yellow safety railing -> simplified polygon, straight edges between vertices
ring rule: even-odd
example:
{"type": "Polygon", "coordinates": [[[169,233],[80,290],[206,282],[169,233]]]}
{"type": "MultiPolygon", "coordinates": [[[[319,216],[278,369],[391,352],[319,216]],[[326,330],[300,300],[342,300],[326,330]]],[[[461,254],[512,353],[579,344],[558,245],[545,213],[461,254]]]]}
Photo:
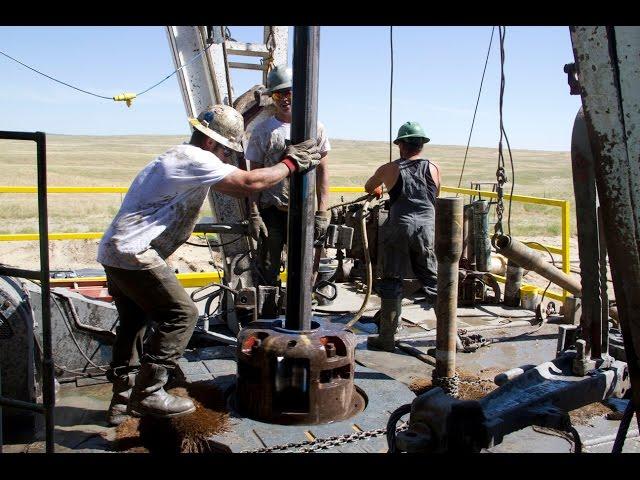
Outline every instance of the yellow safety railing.
{"type": "MultiPolygon", "coordinates": [[[[504,199],[524,203],[552,206],[561,208],[561,247],[545,245],[530,244],[531,248],[544,251],[545,247],[552,253],[560,254],[562,259],[562,271],[568,274],[570,273],[570,245],[569,202],[564,200],[518,195],[511,196],[505,193],[504,199]]],[[[82,193],[126,193],[129,189],[125,187],[48,187],[46,192],[51,193],[84,194],[82,193]]],[[[198,272],[177,275],[185,287],[202,286],[220,279],[217,273],[198,272]]],[[[49,233],[49,240],[94,239],[102,238],[102,232],[87,232],[85,233],[49,233]]],[[[481,191],[472,189],[441,186],[441,192],[451,193],[492,198],[497,198],[497,192],[481,191]]],[[[0,241],[20,241],[39,240],[39,234],[0,234],[0,241]]],[[[37,193],[37,187],[29,186],[0,186],[0,193],[37,193]]],[[[364,187],[330,187],[330,192],[337,193],[364,193],[364,187]]],[[[546,296],[564,302],[569,293],[564,289],[561,294],[547,291],[546,296]]],[[[497,280],[504,283],[505,278],[495,274],[497,280]]],[[[78,283],[83,283],[86,279],[78,279],[78,283]]],[[[104,277],[87,277],[96,280],[104,277]]],[[[523,283],[523,287],[529,285],[523,283]]],[[[59,279],[68,281],[70,279],[59,279]]]]}

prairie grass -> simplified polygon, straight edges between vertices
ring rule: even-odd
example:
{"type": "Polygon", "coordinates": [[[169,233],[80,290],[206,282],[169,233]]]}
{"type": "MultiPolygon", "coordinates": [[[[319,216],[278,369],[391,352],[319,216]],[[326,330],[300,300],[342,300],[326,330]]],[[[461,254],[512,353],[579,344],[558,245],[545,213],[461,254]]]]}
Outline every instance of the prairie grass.
{"type": "MultiPolygon", "coordinates": [[[[184,142],[187,138],[179,136],[82,136],[48,135],[47,140],[48,182],[50,186],[128,186],[140,169],[171,146],[184,142]]],[[[515,169],[515,194],[571,200],[571,233],[575,235],[575,220],[570,158],[569,152],[512,150],[515,169]]],[[[50,232],[67,232],[103,231],[117,212],[122,198],[121,194],[51,194],[48,199],[50,232]]],[[[389,145],[385,142],[359,141],[331,139],[332,149],[329,155],[331,186],[362,186],[376,168],[389,160],[389,145]]],[[[4,172],[0,184],[6,186],[36,185],[35,145],[29,142],[0,140],[0,171],[4,172]]],[[[511,213],[512,234],[529,237],[538,236],[556,236],[560,234],[560,213],[558,208],[527,204],[513,203],[511,213]]],[[[0,233],[29,233],[37,231],[38,217],[36,197],[30,194],[0,194],[0,233]]],[[[439,165],[444,185],[457,186],[465,150],[465,146],[427,145],[424,151],[425,156],[439,165]]],[[[461,187],[469,187],[471,181],[494,182],[497,160],[497,148],[470,148],[461,187]]],[[[350,194],[331,193],[331,204],[357,197],[360,193],[350,194]]],[[[201,215],[210,215],[209,204],[205,202],[201,215]]],[[[397,158],[397,147],[393,146],[393,159],[397,158]]],[[[507,176],[512,177],[507,158],[507,176]]],[[[490,221],[495,222],[493,211],[490,221]]],[[[507,193],[512,188],[508,182],[507,193]]]]}

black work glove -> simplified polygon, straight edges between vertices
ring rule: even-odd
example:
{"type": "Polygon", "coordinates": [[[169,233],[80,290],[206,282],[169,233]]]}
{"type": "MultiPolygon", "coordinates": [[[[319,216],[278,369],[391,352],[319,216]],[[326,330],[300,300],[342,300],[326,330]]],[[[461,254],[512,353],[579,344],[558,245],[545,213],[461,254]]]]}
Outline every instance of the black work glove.
{"type": "Polygon", "coordinates": [[[267,228],[262,219],[259,213],[251,213],[249,220],[249,234],[254,240],[258,241],[260,237],[261,231],[265,237],[268,237],[268,232],[267,228]]]}
{"type": "Polygon", "coordinates": [[[315,246],[323,246],[328,226],[329,226],[331,217],[331,211],[316,211],[314,221],[314,236],[315,246]]]}
{"type": "Polygon", "coordinates": [[[286,148],[283,157],[283,161],[291,171],[303,172],[314,167],[320,163],[321,156],[315,139],[310,139],[295,145],[291,145],[286,148]],[[292,169],[291,162],[296,169],[292,169]]]}

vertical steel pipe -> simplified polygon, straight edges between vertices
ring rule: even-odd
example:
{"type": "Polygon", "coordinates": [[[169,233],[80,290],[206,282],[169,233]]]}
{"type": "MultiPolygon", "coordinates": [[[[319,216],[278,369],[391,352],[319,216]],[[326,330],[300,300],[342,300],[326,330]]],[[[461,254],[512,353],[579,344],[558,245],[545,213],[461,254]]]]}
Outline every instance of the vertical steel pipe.
{"type": "Polygon", "coordinates": [[[520,288],[521,288],[524,269],[513,260],[509,259],[507,265],[504,295],[504,299],[503,302],[505,306],[516,307],[520,306],[520,288]]]}
{"type": "Polygon", "coordinates": [[[46,453],[54,453],[54,417],[55,397],[54,368],[52,354],[52,348],[50,298],[50,272],[49,257],[48,224],[46,161],[46,138],[44,132],[36,132],[37,154],[38,202],[40,253],[41,290],[43,333],[43,401],[45,409],[46,453]]]}
{"type": "MultiPolygon", "coordinates": [[[[313,230],[315,206],[315,169],[302,173],[295,172],[291,175],[289,200],[287,266],[288,271],[285,328],[292,330],[309,330],[311,326],[311,296],[313,272],[313,230]]],[[[320,26],[303,26],[294,28],[293,77],[291,140],[293,145],[317,136],[317,94],[319,63],[320,26]]]]}
{"type": "Polygon", "coordinates": [[[484,272],[489,271],[489,266],[491,251],[491,245],[488,230],[488,219],[489,205],[487,200],[478,200],[473,203],[473,227],[474,249],[476,266],[476,270],[484,272]]]}
{"type": "Polygon", "coordinates": [[[473,218],[474,208],[472,203],[464,205],[463,210],[464,221],[463,224],[463,252],[462,257],[466,260],[467,266],[465,267],[475,269],[475,246],[474,239],[473,218]]]}
{"type": "Polygon", "coordinates": [[[436,358],[435,377],[455,377],[455,362],[457,331],[456,324],[459,270],[458,264],[462,251],[463,205],[462,198],[458,197],[436,198],[435,253],[438,261],[437,282],[437,297],[435,310],[437,319],[436,342],[436,358]]]}
{"type": "MultiPolygon", "coordinates": [[[[571,141],[571,153],[573,184],[574,188],[582,294],[582,312],[580,322],[583,332],[582,337],[586,342],[586,349],[585,353],[593,358],[601,358],[602,330],[602,309],[599,265],[600,255],[594,159],[591,149],[583,109],[579,109],[574,122],[571,141]]],[[[607,321],[608,315],[603,320],[607,321]]]]}

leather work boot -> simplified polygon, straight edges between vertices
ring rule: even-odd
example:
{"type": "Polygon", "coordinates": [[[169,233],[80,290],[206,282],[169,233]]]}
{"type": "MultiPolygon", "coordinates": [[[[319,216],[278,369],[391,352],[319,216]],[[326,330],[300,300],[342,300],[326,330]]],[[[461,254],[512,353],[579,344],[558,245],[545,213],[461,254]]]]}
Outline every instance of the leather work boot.
{"type": "Polygon", "coordinates": [[[379,320],[379,334],[368,336],[367,341],[367,345],[368,349],[392,352],[395,350],[395,334],[397,330],[401,313],[401,298],[388,299],[384,298],[381,301],[381,306],[379,320]]]}
{"type": "Polygon", "coordinates": [[[110,425],[115,426],[119,425],[129,418],[127,411],[127,407],[129,400],[132,388],[134,384],[135,378],[137,372],[131,372],[131,373],[120,375],[112,379],[113,386],[112,387],[113,394],[107,413],[107,421],[110,425]]]}
{"type": "Polygon", "coordinates": [[[127,413],[136,417],[149,416],[161,418],[169,418],[184,415],[195,411],[196,407],[191,399],[175,396],[168,393],[163,388],[166,384],[168,380],[168,370],[164,366],[150,363],[143,363],[139,372],[135,379],[135,384],[132,390],[128,404],[127,413]]]}

